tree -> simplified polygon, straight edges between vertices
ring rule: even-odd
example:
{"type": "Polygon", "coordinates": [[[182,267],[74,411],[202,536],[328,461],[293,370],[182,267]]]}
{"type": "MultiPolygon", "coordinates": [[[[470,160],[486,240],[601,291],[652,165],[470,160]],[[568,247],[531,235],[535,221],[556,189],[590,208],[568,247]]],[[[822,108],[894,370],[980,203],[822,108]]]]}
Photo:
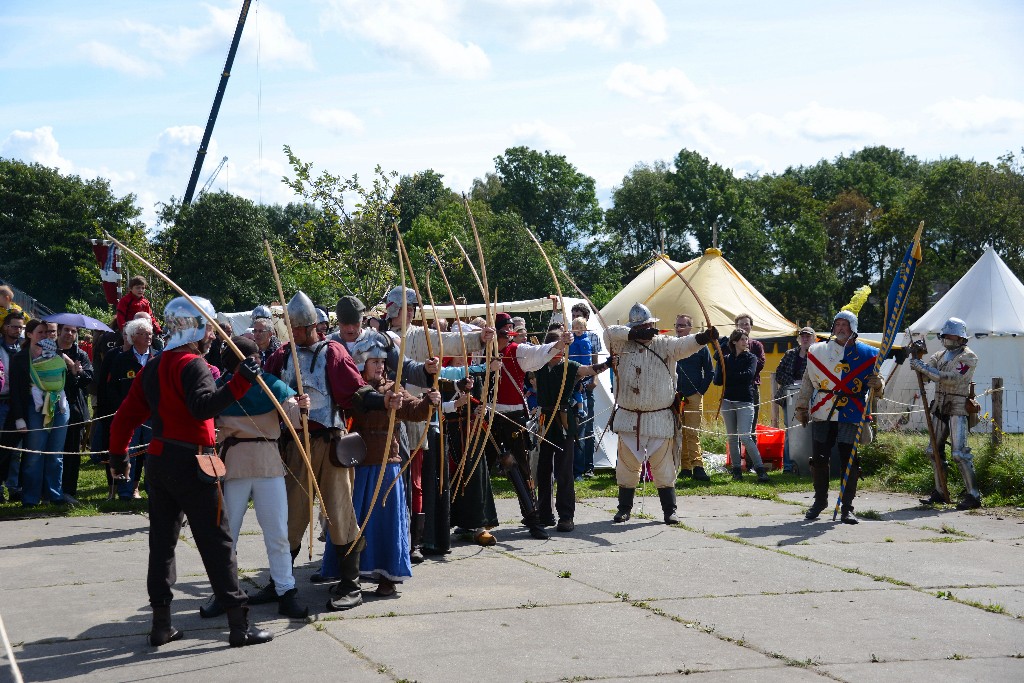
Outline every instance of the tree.
{"type": "Polygon", "coordinates": [[[0,262],[0,274],[52,309],[61,310],[72,297],[92,306],[103,306],[105,301],[97,266],[88,239],[101,238],[104,230],[134,246],[145,241],[145,227],[138,219],[140,214],[133,195],[118,198],[113,194],[107,181],[103,179],[84,180],[76,175],[63,175],[58,171],[41,165],[0,158],[0,232],[3,236],[4,257],[0,262]]]}
{"type": "Polygon", "coordinates": [[[338,289],[342,293],[352,293],[368,305],[378,302],[396,282],[398,265],[394,229],[399,217],[399,208],[393,203],[394,193],[392,184],[397,172],[385,173],[379,166],[375,168],[372,185],[365,187],[356,175],[346,178],[324,171],[317,177],[313,176],[311,163],[304,162],[285,147],[294,176],[283,180],[305,202],[312,203],[322,212],[325,229],[335,235],[335,250],[307,254],[309,264],[322,273],[333,273],[343,285],[338,289]],[[346,195],[355,196],[356,202],[350,212],[346,204],[346,195]]]}
{"type": "MultiPolygon", "coordinates": [[[[596,197],[595,180],[581,173],[561,155],[554,155],[546,151],[542,153],[526,147],[508,148],[503,155],[495,158],[496,177],[479,186],[494,195],[487,198],[495,213],[515,211],[543,242],[549,240],[563,248],[579,244],[600,227],[603,216],[596,197]],[[501,184],[493,188],[494,181],[501,184]]],[[[474,192],[474,198],[481,198],[474,192]]]]}
{"type": "Polygon", "coordinates": [[[402,176],[396,186],[392,201],[399,209],[399,228],[404,233],[410,229],[416,217],[424,214],[433,215],[456,196],[454,192],[443,184],[443,175],[431,169],[411,175],[402,176]]]}
{"type": "Polygon", "coordinates": [[[676,195],[669,168],[664,162],[659,161],[652,165],[637,164],[623,180],[621,185],[613,190],[613,205],[605,214],[605,234],[610,247],[609,251],[618,255],[624,270],[631,271],[650,259],[653,252],[659,253],[669,250],[680,258],[692,252],[688,233],[676,229],[673,224],[671,207],[676,195]]]}
{"type": "Polygon", "coordinates": [[[207,297],[217,309],[231,311],[248,310],[278,298],[263,242],[271,237],[270,227],[264,211],[250,200],[221,191],[214,193],[205,193],[188,207],[174,200],[162,206],[159,219],[163,228],[156,238],[156,243],[165,256],[170,276],[189,293],[207,297]]]}

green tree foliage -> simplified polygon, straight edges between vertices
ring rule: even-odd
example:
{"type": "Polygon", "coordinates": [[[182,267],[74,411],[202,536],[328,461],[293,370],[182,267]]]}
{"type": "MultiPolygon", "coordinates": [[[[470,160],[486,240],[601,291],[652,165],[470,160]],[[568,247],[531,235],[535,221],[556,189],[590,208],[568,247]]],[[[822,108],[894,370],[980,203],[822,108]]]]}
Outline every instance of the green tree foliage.
{"type": "Polygon", "coordinates": [[[573,245],[596,232],[602,222],[602,212],[596,197],[595,180],[581,173],[564,156],[533,150],[526,147],[514,147],[506,150],[504,154],[495,158],[495,174],[474,186],[474,198],[486,200],[497,214],[510,210],[516,212],[542,241],[550,241],[563,248],[573,245]]]}
{"type": "Polygon", "coordinates": [[[103,230],[134,245],[144,241],[144,227],[138,219],[141,211],[135,206],[133,194],[119,198],[113,194],[107,181],[102,179],[85,180],[75,175],[64,176],[58,171],[41,165],[0,158],[0,226],[4,255],[0,262],[0,274],[53,310],[63,310],[70,299],[79,299],[92,306],[102,306],[105,300],[99,277],[98,267],[88,240],[102,237],[103,230]]]}
{"type": "Polygon", "coordinates": [[[278,297],[264,247],[264,241],[272,236],[265,212],[251,201],[225,192],[205,193],[188,207],[174,201],[161,207],[160,222],[163,228],[156,236],[156,245],[165,255],[170,276],[189,293],[208,297],[218,310],[235,311],[247,310],[278,297]]]}
{"type": "Polygon", "coordinates": [[[377,166],[370,187],[363,185],[357,175],[347,178],[324,171],[314,178],[311,163],[304,162],[286,145],[285,150],[294,176],[283,180],[303,201],[315,205],[322,213],[323,228],[335,236],[334,251],[309,252],[303,256],[320,273],[333,275],[339,281],[338,294],[352,293],[370,306],[379,301],[397,281],[398,267],[394,228],[399,218],[399,209],[393,202],[395,173],[386,173],[377,166]],[[346,203],[346,195],[355,197],[355,202],[350,210],[346,203]]]}
{"type": "Polygon", "coordinates": [[[402,176],[396,186],[392,201],[399,209],[399,228],[404,233],[411,229],[414,221],[420,215],[434,215],[447,204],[456,199],[455,193],[443,184],[443,175],[430,169],[411,175],[402,176]]]}

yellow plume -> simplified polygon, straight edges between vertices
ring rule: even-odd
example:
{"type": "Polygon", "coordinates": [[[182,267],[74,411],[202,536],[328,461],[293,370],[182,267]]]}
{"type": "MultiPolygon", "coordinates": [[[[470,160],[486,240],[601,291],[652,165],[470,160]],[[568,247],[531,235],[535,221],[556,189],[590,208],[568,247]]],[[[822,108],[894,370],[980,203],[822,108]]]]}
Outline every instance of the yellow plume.
{"type": "Polygon", "coordinates": [[[860,310],[866,302],[871,292],[870,286],[866,285],[856,289],[849,303],[843,306],[841,310],[848,311],[855,315],[859,315],[860,310]]]}

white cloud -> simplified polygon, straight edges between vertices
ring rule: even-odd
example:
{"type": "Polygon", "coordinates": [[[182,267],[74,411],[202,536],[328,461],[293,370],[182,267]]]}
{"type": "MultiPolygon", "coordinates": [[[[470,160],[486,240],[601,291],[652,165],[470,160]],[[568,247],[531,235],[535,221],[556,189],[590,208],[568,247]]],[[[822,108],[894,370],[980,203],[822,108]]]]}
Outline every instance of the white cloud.
{"type": "Polygon", "coordinates": [[[784,136],[793,135],[816,141],[849,140],[875,140],[890,135],[893,131],[894,127],[885,116],[876,112],[823,107],[816,102],[812,102],[804,108],[784,114],[778,124],[768,124],[769,118],[760,119],[772,130],[784,136]]]}
{"type": "Polygon", "coordinates": [[[161,75],[162,71],[159,66],[138,57],[129,54],[120,49],[108,44],[97,41],[90,41],[79,46],[80,53],[86,60],[97,66],[108,68],[128,75],[140,77],[152,77],[161,75]]]}
{"type": "Polygon", "coordinates": [[[338,109],[315,109],[309,115],[309,119],[314,123],[326,129],[335,135],[358,134],[362,133],[364,129],[363,121],[354,114],[346,110],[338,109]]]}
{"type": "Polygon", "coordinates": [[[645,66],[627,62],[617,65],[609,75],[605,83],[607,88],[632,98],[653,101],[659,101],[667,99],[678,99],[682,101],[692,101],[701,98],[701,92],[686,75],[682,70],[674,67],[666,69],[652,70],[645,66]]]}
{"type": "Polygon", "coordinates": [[[589,44],[607,49],[641,47],[662,44],[667,40],[667,22],[655,0],[504,0],[505,9],[530,15],[525,24],[525,45],[532,49],[561,49],[574,42],[589,44]]]}
{"type": "Polygon", "coordinates": [[[512,134],[516,143],[539,149],[554,150],[562,150],[574,147],[573,140],[567,133],[540,120],[518,124],[512,126],[512,134]]]}
{"type": "Polygon", "coordinates": [[[667,138],[669,134],[665,127],[651,124],[641,124],[623,130],[623,134],[628,138],[639,140],[654,140],[667,138]]]}
{"type": "Polygon", "coordinates": [[[675,129],[689,133],[703,140],[710,140],[713,134],[734,137],[738,137],[746,133],[748,128],[747,122],[721,105],[710,101],[702,101],[684,105],[674,110],[670,118],[672,124],[675,129]]]}
{"type": "Polygon", "coordinates": [[[490,71],[490,61],[482,48],[475,43],[462,41],[457,37],[455,28],[462,3],[443,0],[328,0],[328,9],[325,15],[325,23],[337,26],[366,40],[387,56],[414,67],[456,78],[471,79],[481,78],[490,71]]]}
{"type": "Polygon", "coordinates": [[[939,102],[927,108],[928,113],[939,128],[965,134],[1009,134],[1024,128],[1024,103],[1019,101],[981,96],[973,100],[951,99],[939,102]]]}
{"type": "Polygon", "coordinates": [[[64,173],[70,173],[73,169],[72,162],[60,156],[58,143],[53,134],[53,128],[49,126],[43,126],[30,131],[14,130],[0,145],[0,156],[19,160],[30,163],[38,163],[47,167],[55,168],[64,173]]]}
{"type": "MultiPolygon", "coordinates": [[[[202,139],[203,130],[200,126],[190,125],[186,126],[175,126],[165,129],[158,138],[156,149],[150,153],[147,162],[147,174],[151,176],[172,175],[187,178],[191,170],[200,143],[202,139]]],[[[216,142],[211,140],[207,155],[207,160],[216,158],[216,142]]]]}
{"type": "MultiPolygon", "coordinates": [[[[126,21],[121,24],[122,28],[137,36],[140,47],[151,52],[156,59],[177,64],[184,64],[197,55],[205,53],[224,54],[238,23],[238,6],[233,3],[225,7],[205,6],[210,18],[196,28],[187,26],[163,27],[147,23],[126,21]]],[[[258,50],[261,63],[267,65],[281,65],[293,67],[313,68],[313,59],[310,45],[297,39],[283,16],[261,3],[253,6],[248,14],[239,49],[250,59],[254,59],[258,50]]]]}

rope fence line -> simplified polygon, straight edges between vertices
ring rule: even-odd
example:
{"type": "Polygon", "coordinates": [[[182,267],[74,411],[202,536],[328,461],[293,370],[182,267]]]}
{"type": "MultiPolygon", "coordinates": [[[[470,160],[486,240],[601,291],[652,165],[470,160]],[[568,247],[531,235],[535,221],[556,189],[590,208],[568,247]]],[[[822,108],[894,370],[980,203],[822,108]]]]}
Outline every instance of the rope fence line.
{"type": "MultiPolygon", "coordinates": [[[[102,416],[74,423],[70,423],[61,427],[71,427],[87,425],[95,422],[114,417],[117,412],[102,416]]],[[[17,429],[9,430],[0,430],[0,434],[10,434],[19,433],[23,434],[38,431],[47,431],[53,429],[52,427],[43,427],[41,428],[27,429],[21,430],[17,429]]]]}

